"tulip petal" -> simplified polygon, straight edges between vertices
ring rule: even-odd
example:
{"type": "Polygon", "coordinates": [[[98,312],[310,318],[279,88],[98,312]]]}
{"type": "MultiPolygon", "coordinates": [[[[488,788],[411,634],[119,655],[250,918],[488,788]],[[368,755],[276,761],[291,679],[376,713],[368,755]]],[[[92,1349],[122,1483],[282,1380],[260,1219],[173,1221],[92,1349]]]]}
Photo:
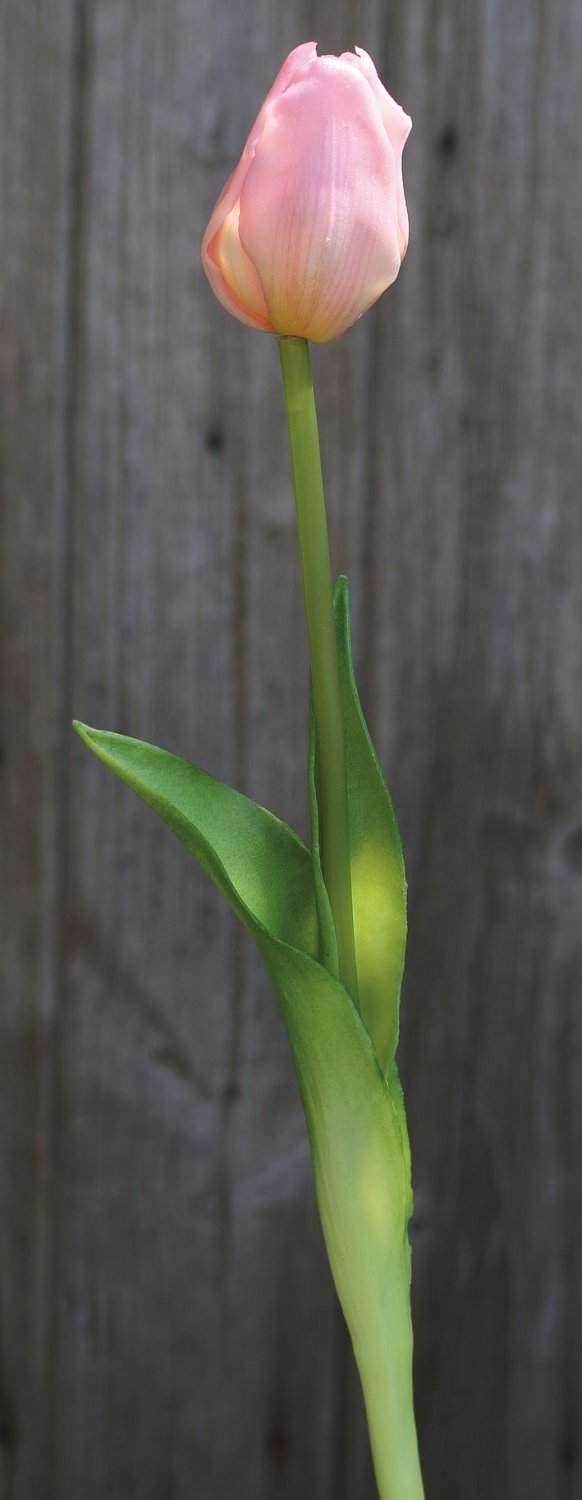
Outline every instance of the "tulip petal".
{"type": "Polygon", "coordinates": [[[270,322],[259,276],[252,262],[245,253],[238,237],[240,191],[263,130],[267,112],[271,105],[286,89],[299,69],[317,56],[315,42],[300,44],[289,54],[273,83],[249,134],[241,158],[217,200],[202,241],[201,256],[203,267],[218,300],[243,323],[264,331],[275,332],[270,322]]]}
{"type": "Polygon", "coordinates": [[[241,187],[239,233],[244,249],[258,270],[272,326],[278,334],[291,334],[323,342],[335,337],[366,311],[398,274],[401,258],[395,201],[396,171],[393,150],[384,127],[379,101],[362,72],[334,57],[322,57],[300,68],[293,77],[293,86],[272,101],[267,110],[259,148],[250,163],[241,187]]]}
{"type": "Polygon", "coordinates": [[[218,231],[206,247],[206,270],[216,295],[226,308],[245,324],[269,332],[274,332],[269,316],[259,275],[242,246],[239,235],[240,205],[238,199],[222,222],[218,231]]]}
{"type": "MultiPolygon", "coordinates": [[[[402,166],[402,153],[412,127],[412,120],[385,89],[379,78],[374,64],[368,53],[356,46],[357,58],[353,59],[360,67],[373,89],[379,104],[385,129],[392,143],[395,159],[400,251],[403,259],[408,245],[409,231],[409,222],[404,190],[402,166]]],[[[353,55],[345,53],[344,60],[350,60],[353,55]]]]}

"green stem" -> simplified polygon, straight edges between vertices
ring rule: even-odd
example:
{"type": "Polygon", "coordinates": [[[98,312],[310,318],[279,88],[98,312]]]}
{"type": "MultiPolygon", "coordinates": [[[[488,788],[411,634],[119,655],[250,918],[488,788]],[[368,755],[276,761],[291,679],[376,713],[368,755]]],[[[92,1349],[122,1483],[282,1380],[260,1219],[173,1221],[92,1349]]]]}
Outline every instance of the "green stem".
{"type": "Polygon", "coordinates": [[[368,1330],[363,1348],[354,1347],[363,1388],[371,1447],[380,1500],[424,1500],[424,1491],[419,1455],[413,1403],[412,1380],[412,1333],[410,1324],[409,1289],[398,1287],[396,1274],[386,1280],[384,1318],[368,1330]]]}
{"type": "Polygon", "coordinates": [[[340,978],[357,1006],[358,994],[353,919],[344,734],[340,697],[329,547],[316,414],[308,345],[306,339],[286,336],[278,339],[288,420],[309,645],[319,768],[322,867],[336,932],[340,978]]]}

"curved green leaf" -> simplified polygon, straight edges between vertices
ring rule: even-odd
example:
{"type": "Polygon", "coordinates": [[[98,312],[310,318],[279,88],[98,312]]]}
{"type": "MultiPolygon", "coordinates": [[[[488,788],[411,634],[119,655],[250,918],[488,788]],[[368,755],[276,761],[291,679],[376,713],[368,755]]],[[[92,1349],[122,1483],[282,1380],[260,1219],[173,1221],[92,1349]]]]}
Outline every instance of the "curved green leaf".
{"type": "Polygon", "coordinates": [[[219,888],[260,946],[260,934],[264,930],[316,958],[318,949],[317,915],[314,894],[311,855],[296,834],[275,816],[240,793],[190,763],[156,746],[111,732],[95,730],[75,720],[74,729],[89,748],[161,817],[219,888]]]}
{"type": "Polygon", "coordinates": [[[336,583],[334,596],[340,688],[344,724],[355,944],[361,1015],[374,1043],[382,1069],[387,1075],[397,1050],[399,1023],[399,1007],[406,943],[406,883],[401,842],[390,796],[364,719],[353,672],[351,649],[348,580],[341,576],[336,583]]]}
{"type": "Polygon", "coordinates": [[[406,1229],[412,1208],[409,1146],[400,1085],[394,1063],[387,1083],[380,1069],[373,1044],[345,988],[321,966],[301,954],[273,948],[266,961],[278,997],[292,1049],[309,1132],[319,1210],[334,1281],[353,1344],[365,1398],[372,1449],[380,1493],[395,1500],[420,1500],[423,1494],[413,1410],[412,1375],[412,1332],[410,1316],[410,1254],[406,1229]]]}
{"type": "MultiPolygon", "coordinates": [[[[188,763],[146,743],[74,725],[89,748],[159,814],[217,884],[260,948],[276,993],[291,1046],[310,1137],[317,1197],[332,1273],[352,1339],[364,1391],[374,1458],[380,1493],[395,1500],[421,1500],[422,1493],[412,1401],[412,1336],[409,1306],[410,1257],[406,1230],[412,1206],[408,1137],[395,1065],[387,1082],[378,1064],[377,1050],[345,988],[319,961],[315,891],[311,857],[294,833],[265,810],[188,763]]],[[[348,726],[352,743],[358,743],[359,729],[348,726]]]]}
{"type": "Polygon", "coordinates": [[[309,718],[310,728],[308,766],[308,783],[311,836],[311,848],[314,888],[319,930],[319,944],[318,957],[323,966],[335,977],[339,978],[339,966],[337,942],[334,921],[327,889],[324,879],[321,858],[319,811],[319,793],[317,781],[315,718],[312,695],[310,692],[309,718]]]}

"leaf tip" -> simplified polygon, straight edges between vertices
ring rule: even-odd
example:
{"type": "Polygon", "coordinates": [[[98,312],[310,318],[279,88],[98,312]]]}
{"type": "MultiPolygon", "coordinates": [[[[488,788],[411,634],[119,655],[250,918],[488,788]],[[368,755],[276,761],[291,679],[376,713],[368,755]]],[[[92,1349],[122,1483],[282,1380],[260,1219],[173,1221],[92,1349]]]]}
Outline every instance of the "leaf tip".
{"type": "Polygon", "coordinates": [[[72,727],[78,736],[84,741],[89,742],[93,732],[90,727],[86,725],[81,721],[74,719],[72,721],[72,727]]]}
{"type": "Polygon", "coordinates": [[[97,754],[101,753],[101,741],[103,737],[103,733],[85,724],[81,721],[75,719],[72,722],[72,726],[75,732],[87,747],[97,754]]]}

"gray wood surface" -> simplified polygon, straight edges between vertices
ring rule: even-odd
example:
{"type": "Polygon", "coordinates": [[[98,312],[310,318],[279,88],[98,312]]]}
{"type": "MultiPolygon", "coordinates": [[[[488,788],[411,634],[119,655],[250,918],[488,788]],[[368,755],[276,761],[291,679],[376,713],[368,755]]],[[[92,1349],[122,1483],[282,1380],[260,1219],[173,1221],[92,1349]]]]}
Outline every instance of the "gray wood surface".
{"type": "Polygon", "coordinates": [[[218,897],[170,835],[71,736],[71,716],[163,743],[262,800],[305,834],[306,653],[286,435],[274,341],[240,327],[215,304],[198,263],[198,244],[210,210],[283,56],[307,36],[334,52],[360,41],[415,121],[405,160],[412,243],[399,283],[355,330],[315,356],[334,565],[351,576],[357,668],[364,702],[401,822],[411,894],[401,1053],[412,1140],[416,1207],[413,1224],[417,1407],[428,1500],[573,1500],[581,1493],[582,787],[582,336],[581,8],[566,0],[431,0],[210,5],[209,0],[5,0],[0,11],[1,316],[3,983],[0,1011],[0,1500],[370,1500],[375,1495],[358,1386],[321,1246],[302,1113],[281,1023],[257,957],[218,897]]]}

